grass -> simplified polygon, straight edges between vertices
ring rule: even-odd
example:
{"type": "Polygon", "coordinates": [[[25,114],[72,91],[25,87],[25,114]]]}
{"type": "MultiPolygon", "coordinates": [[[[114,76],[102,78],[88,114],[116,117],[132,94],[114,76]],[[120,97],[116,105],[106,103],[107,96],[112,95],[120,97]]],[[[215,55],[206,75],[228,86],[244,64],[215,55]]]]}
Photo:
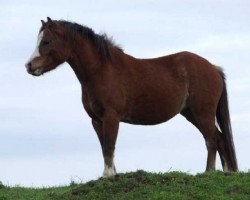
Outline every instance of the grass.
{"type": "Polygon", "coordinates": [[[0,200],[89,200],[106,200],[131,200],[136,199],[149,200],[162,199],[166,200],[170,199],[177,200],[250,200],[250,172],[246,173],[239,173],[227,174],[218,171],[200,174],[194,176],[185,173],[175,172],[159,174],[153,173],[148,173],[140,170],[133,173],[119,174],[110,178],[101,178],[97,180],[88,182],[84,184],[77,184],[73,183],[68,186],[61,187],[39,188],[7,187],[1,184],[0,185],[0,200]]]}

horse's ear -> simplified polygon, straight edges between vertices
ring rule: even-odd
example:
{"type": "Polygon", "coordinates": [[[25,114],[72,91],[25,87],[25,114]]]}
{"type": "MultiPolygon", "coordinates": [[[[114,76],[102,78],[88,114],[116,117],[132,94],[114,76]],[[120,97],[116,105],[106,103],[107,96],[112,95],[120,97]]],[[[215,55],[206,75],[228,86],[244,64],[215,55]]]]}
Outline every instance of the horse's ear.
{"type": "Polygon", "coordinates": [[[45,21],[43,20],[41,20],[42,26],[46,25],[45,24],[45,21]]]}
{"type": "Polygon", "coordinates": [[[52,21],[50,17],[47,17],[47,21],[49,22],[53,22],[52,21]]]}
{"type": "Polygon", "coordinates": [[[47,17],[47,21],[48,19],[46,26],[50,29],[55,29],[56,27],[56,23],[49,17],[47,17]]]}

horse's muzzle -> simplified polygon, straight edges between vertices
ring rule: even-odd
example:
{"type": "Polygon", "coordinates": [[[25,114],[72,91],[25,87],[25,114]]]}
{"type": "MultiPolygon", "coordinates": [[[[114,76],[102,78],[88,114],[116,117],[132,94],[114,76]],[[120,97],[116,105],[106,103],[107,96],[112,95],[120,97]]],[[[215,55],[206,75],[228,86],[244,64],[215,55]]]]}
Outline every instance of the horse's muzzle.
{"type": "Polygon", "coordinates": [[[33,63],[29,62],[25,64],[26,69],[29,74],[36,76],[40,76],[42,73],[42,68],[40,67],[38,67],[34,69],[32,68],[32,64],[33,63]]]}

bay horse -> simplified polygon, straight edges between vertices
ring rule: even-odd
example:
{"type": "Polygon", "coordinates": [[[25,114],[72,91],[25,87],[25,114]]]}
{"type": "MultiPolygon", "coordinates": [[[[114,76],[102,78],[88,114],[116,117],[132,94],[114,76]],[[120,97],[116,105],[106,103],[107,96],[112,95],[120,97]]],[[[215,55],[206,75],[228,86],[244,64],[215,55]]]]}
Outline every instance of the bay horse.
{"type": "Polygon", "coordinates": [[[55,68],[66,61],[75,73],[81,85],[83,106],[92,120],[93,127],[99,139],[104,159],[104,169],[103,176],[111,176],[117,173],[113,161],[116,141],[120,122],[142,125],[154,125],[165,122],[179,113],[195,126],[202,134],[205,140],[208,153],[207,159],[206,170],[211,170],[215,169],[216,152],[219,152],[223,170],[227,172],[233,172],[238,170],[230,120],[225,76],[221,68],[217,67],[198,55],[188,52],[182,52],[157,58],[145,59],[138,59],[125,53],[104,34],[97,34],[90,28],[72,22],[61,20],[53,20],[48,17],[46,22],[41,19],[42,25],[39,32],[36,49],[29,60],[25,65],[28,73],[35,76],[39,76],[55,68]]]}

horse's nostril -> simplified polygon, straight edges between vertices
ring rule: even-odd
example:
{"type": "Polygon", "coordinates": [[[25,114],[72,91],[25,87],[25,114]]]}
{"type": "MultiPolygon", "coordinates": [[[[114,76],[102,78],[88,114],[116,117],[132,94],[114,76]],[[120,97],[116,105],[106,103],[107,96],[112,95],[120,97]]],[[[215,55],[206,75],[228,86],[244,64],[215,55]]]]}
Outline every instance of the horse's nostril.
{"type": "Polygon", "coordinates": [[[25,64],[26,69],[29,70],[31,67],[31,62],[29,62],[25,64]]]}

